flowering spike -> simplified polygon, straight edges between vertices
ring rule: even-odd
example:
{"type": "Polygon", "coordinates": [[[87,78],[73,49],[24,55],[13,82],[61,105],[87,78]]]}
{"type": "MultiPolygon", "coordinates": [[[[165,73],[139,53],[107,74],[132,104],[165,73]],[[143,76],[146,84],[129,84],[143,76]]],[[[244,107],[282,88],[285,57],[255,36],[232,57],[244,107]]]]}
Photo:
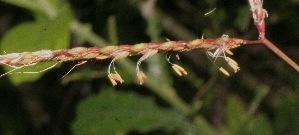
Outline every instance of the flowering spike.
{"type": "Polygon", "coordinates": [[[248,0],[248,1],[250,5],[253,17],[254,22],[259,33],[259,37],[260,39],[264,39],[265,37],[265,23],[264,19],[269,16],[268,15],[267,11],[263,8],[263,0],[248,0]]]}
{"type": "MultiPolygon", "coordinates": [[[[15,69],[1,75],[0,77],[12,73],[21,68],[34,65],[41,62],[56,61],[59,63],[78,60],[84,61],[75,65],[66,75],[76,67],[82,64],[91,59],[102,60],[113,57],[113,58],[108,68],[108,77],[111,82],[114,86],[120,83],[124,82],[120,76],[116,71],[114,66],[114,62],[119,59],[124,58],[128,56],[139,55],[143,56],[138,60],[136,68],[137,76],[141,84],[143,84],[145,79],[146,79],[146,75],[142,72],[139,69],[141,62],[157,53],[180,52],[187,51],[199,48],[203,48],[208,50],[206,54],[216,60],[219,57],[225,58],[228,62],[231,68],[233,68],[235,72],[239,70],[238,65],[234,61],[226,59],[225,53],[232,54],[230,49],[235,48],[239,46],[245,42],[241,39],[231,38],[225,35],[221,37],[214,39],[196,39],[192,41],[170,41],[163,43],[143,43],[132,45],[107,46],[103,48],[93,47],[88,48],[84,47],[78,47],[69,49],[61,50],[44,50],[32,52],[13,53],[9,54],[0,55],[0,65],[10,66],[15,69]],[[114,73],[109,72],[112,65],[114,69],[114,73]],[[214,49],[214,52],[210,51],[214,49]]],[[[172,65],[172,69],[180,76],[187,75],[187,72],[181,67],[175,64],[170,63],[167,57],[168,62],[172,65]]],[[[21,72],[24,73],[41,73],[39,72],[21,72]]],[[[52,67],[45,69],[47,70],[52,67]]]]}

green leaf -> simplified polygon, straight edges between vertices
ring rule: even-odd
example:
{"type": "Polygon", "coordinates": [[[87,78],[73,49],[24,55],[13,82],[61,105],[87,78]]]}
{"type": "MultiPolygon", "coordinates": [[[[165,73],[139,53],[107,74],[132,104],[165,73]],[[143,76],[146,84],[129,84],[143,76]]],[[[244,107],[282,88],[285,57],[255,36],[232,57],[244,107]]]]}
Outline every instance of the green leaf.
{"type": "Polygon", "coordinates": [[[245,117],[245,111],[242,104],[241,103],[240,99],[234,96],[233,96],[228,100],[226,109],[227,121],[228,126],[231,131],[235,131],[239,128],[243,121],[245,117]]]}
{"type": "Polygon", "coordinates": [[[90,97],[79,105],[78,110],[77,120],[73,124],[74,133],[78,135],[84,134],[95,135],[107,135],[124,134],[132,130],[138,131],[143,133],[157,128],[167,130],[172,130],[177,127],[186,127],[186,123],[181,115],[175,111],[171,109],[164,109],[157,106],[152,99],[143,97],[138,95],[120,92],[116,92],[112,90],[104,90],[98,95],[90,97]]]}
{"type": "MultiPolygon", "coordinates": [[[[18,25],[12,29],[3,37],[0,48],[2,53],[3,52],[9,53],[26,52],[53,49],[63,49],[68,47],[69,43],[69,25],[71,18],[71,14],[69,6],[65,6],[54,20],[50,20],[37,22],[28,22],[18,25]]],[[[37,74],[10,74],[8,75],[14,84],[18,84],[27,81],[34,81],[38,79],[43,73],[39,73],[37,74]]],[[[45,63],[39,64],[32,66],[27,67],[21,70],[16,70],[16,72],[36,72],[41,71],[49,67],[54,64],[50,62],[51,63],[45,63]]],[[[7,72],[13,69],[9,67],[5,67],[7,72]]]]}
{"type": "Polygon", "coordinates": [[[252,121],[251,125],[248,125],[246,133],[239,133],[243,135],[245,134],[246,135],[273,135],[273,134],[272,130],[271,125],[267,117],[263,115],[259,115],[254,121],[252,121]]]}
{"type": "Polygon", "coordinates": [[[241,6],[238,10],[238,14],[235,20],[234,21],[234,25],[238,27],[237,28],[243,32],[247,31],[249,24],[250,26],[251,13],[247,5],[245,6],[241,6]]]}
{"type": "Polygon", "coordinates": [[[59,0],[3,0],[3,2],[5,2],[9,4],[11,4],[15,6],[20,6],[18,7],[24,8],[31,11],[35,14],[36,19],[37,18],[44,17],[46,15],[48,17],[52,18],[56,16],[57,14],[57,10],[58,6],[62,4],[63,2],[59,0]],[[36,16],[40,16],[38,17],[36,17],[36,16]]]}
{"type": "Polygon", "coordinates": [[[298,129],[299,121],[299,115],[298,117],[299,111],[299,101],[298,94],[294,93],[290,93],[289,95],[284,97],[280,107],[277,111],[275,115],[274,128],[275,133],[278,134],[290,134],[292,135],[299,134],[299,127],[298,129]]]}

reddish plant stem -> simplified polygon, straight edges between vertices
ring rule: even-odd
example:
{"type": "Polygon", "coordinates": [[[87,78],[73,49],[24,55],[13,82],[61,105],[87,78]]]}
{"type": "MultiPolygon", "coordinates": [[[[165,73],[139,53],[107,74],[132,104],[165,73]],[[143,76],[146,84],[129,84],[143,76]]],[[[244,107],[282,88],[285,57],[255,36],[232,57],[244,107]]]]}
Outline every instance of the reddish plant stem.
{"type": "Polygon", "coordinates": [[[298,64],[297,64],[290,58],[278,48],[271,42],[265,37],[259,40],[249,41],[251,40],[244,40],[243,45],[250,45],[259,44],[263,44],[267,47],[282,59],[286,62],[298,72],[299,72],[299,68],[298,64]]]}
{"type": "Polygon", "coordinates": [[[264,38],[259,41],[265,45],[276,54],[285,61],[291,66],[298,72],[299,72],[299,66],[291,59],[278,48],[271,42],[266,38],[264,38]]]}
{"type": "Polygon", "coordinates": [[[259,33],[259,40],[257,41],[244,41],[243,45],[244,44],[252,44],[261,43],[265,45],[276,54],[285,61],[291,66],[298,72],[299,72],[299,66],[291,59],[278,48],[271,42],[265,37],[265,23],[264,19],[268,16],[267,12],[263,7],[263,0],[248,0],[252,12],[254,23],[259,33]]]}
{"type": "Polygon", "coordinates": [[[261,44],[263,43],[259,40],[244,40],[243,43],[243,45],[252,45],[257,44],[261,44]]]}

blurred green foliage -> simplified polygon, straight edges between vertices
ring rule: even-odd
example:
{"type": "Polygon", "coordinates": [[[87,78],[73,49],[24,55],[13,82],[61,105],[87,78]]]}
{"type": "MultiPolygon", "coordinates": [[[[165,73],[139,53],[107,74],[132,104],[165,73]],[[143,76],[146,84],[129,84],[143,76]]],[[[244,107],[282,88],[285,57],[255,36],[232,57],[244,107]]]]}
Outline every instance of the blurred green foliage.
{"type": "MultiPolygon", "coordinates": [[[[49,49],[53,50],[60,49],[64,49],[68,48],[70,40],[70,31],[69,29],[72,16],[70,12],[70,8],[67,6],[61,8],[61,10],[55,19],[51,20],[52,19],[45,19],[32,22],[25,22],[16,26],[3,36],[0,50],[8,53],[23,52],[27,52],[39,50],[45,50],[49,49]]],[[[7,75],[11,78],[11,81],[17,85],[23,82],[28,81],[35,81],[43,75],[42,71],[41,73],[37,74],[32,74],[29,76],[25,74],[11,74],[7,75]]],[[[28,72],[37,70],[43,70],[54,64],[53,62],[46,63],[40,64],[35,67],[30,67],[22,68],[17,72],[28,72]]],[[[12,67],[6,67],[7,71],[12,70],[12,67]]]]}
{"type": "Polygon", "coordinates": [[[165,129],[169,131],[173,130],[179,127],[184,127],[185,123],[188,123],[186,119],[180,114],[178,112],[171,109],[164,109],[157,107],[152,99],[144,98],[133,93],[125,93],[121,92],[117,93],[113,92],[113,89],[109,89],[107,90],[103,90],[100,95],[90,97],[78,107],[78,115],[73,127],[75,134],[95,134],[93,135],[102,134],[124,134],[132,130],[137,130],[144,133],[148,132],[153,129],[160,128],[165,129]]]}
{"type": "MultiPolygon", "coordinates": [[[[299,134],[298,121],[299,104],[298,93],[299,87],[298,82],[299,78],[296,72],[264,47],[256,45],[234,50],[234,57],[241,67],[240,72],[228,78],[219,73],[217,69],[205,55],[205,50],[194,50],[189,52],[179,53],[180,61],[175,58],[174,53],[170,61],[181,65],[190,73],[185,77],[178,77],[170,71],[170,67],[165,60],[165,54],[155,56],[141,64],[141,68],[148,76],[145,84],[141,87],[136,80],[135,66],[138,56],[115,62],[116,69],[125,80],[124,84],[112,87],[106,77],[109,60],[101,61],[91,61],[77,68],[64,78],[60,78],[77,62],[64,63],[48,71],[34,74],[10,74],[0,78],[0,134],[151,134],[201,134],[205,135],[222,134],[244,134],[248,135],[269,134],[299,134]]],[[[89,1],[79,0],[1,0],[0,5],[0,20],[1,52],[9,53],[53,49],[62,49],[79,46],[96,46],[101,47],[114,44],[133,44],[143,42],[163,42],[169,40],[191,40],[203,36],[207,38],[217,38],[224,34],[234,37],[246,39],[257,39],[257,33],[251,19],[250,11],[246,0],[241,1],[201,0],[182,0],[178,1],[166,0],[93,0],[89,1]],[[216,9],[209,14],[204,14],[216,9]]],[[[299,63],[298,54],[299,28],[297,15],[299,7],[298,1],[292,0],[283,1],[277,0],[263,1],[269,14],[267,21],[267,37],[279,46],[285,53],[299,63]]],[[[15,72],[39,72],[55,63],[41,63],[15,72]]],[[[0,71],[2,75],[12,69],[4,66],[0,71]]]]}

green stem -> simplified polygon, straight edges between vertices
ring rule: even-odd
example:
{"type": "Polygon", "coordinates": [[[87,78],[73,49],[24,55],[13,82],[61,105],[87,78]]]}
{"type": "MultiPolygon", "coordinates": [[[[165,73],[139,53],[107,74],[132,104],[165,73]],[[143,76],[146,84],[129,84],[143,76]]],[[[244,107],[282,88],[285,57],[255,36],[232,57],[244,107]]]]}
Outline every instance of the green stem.
{"type": "Polygon", "coordinates": [[[108,30],[109,40],[111,44],[116,44],[118,43],[117,28],[116,20],[115,16],[110,16],[108,19],[108,30]]]}
{"type": "Polygon", "coordinates": [[[267,87],[263,86],[257,89],[257,94],[253,100],[247,113],[247,115],[248,119],[253,116],[253,115],[256,111],[258,107],[261,103],[265,96],[268,94],[269,90],[267,87]]]}

